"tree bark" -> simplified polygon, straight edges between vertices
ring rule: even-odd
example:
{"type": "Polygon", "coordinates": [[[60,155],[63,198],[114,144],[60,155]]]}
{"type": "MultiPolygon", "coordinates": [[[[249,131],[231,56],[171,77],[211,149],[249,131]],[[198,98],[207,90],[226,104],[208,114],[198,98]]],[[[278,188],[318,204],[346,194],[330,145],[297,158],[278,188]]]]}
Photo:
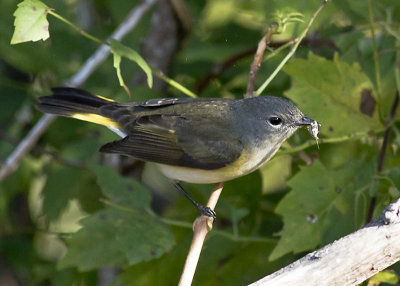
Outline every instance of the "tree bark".
{"type": "Polygon", "coordinates": [[[289,265],[251,284],[251,286],[270,285],[306,285],[311,286],[316,285],[320,286],[327,285],[356,285],[362,282],[400,260],[400,199],[388,206],[378,218],[361,229],[334,242],[318,250],[311,253],[289,265]]]}

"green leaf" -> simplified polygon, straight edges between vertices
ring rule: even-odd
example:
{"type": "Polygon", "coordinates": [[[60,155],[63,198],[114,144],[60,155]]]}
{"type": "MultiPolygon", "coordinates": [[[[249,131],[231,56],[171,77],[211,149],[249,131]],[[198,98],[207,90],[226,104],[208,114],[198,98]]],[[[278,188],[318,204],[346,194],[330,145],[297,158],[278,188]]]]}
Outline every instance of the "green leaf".
{"type": "Polygon", "coordinates": [[[293,100],[302,112],[321,123],[321,133],[329,137],[348,135],[357,132],[381,131],[384,126],[379,122],[377,108],[376,106],[371,116],[362,113],[360,109],[363,90],[373,95],[373,87],[367,76],[362,72],[358,64],[349,65],[349,64],[340,60],[336,54],[332,61],[321,57],[316,56],[310,53],[308,59],[296,59],[285,66],[284,71],[294,78],[294,82],[290,90],[286,92],[286,96],[293,100]]]}
{"type": "Polygon", "coordinates": [[[112,266],[117,265],[125,261],[124,253],[115,242],[115,234],[116,228],[113,222],[115,210],[111,210],[107,209],[86,218],[81,221],[82,229],[72,235],[67,241],[69,246],[66,254],[60,262],[60,267],[64,268],[66,267],[73,266],[77,267],[82,271],[87,271],[94,268],[104,266],[112,266]]]}
{"type": "Polygon", "coordinates": [[[174,243],[174,238],[168,227],[161,223],[155,216],[151,216],[138,209],[127,210],[108,207],[106,209],[82,220],[82,229],[75,233],[67,241],[69,246],[66,254],[60,263],[61,267],[75,266],[81,271],[86,271],[101,267],[110,267],[122,264],[127,264],[131,265],[143,261],[147,261],[160,256],[165,252],[171,249],[174,243]]]}
{"type": "Polygon", "coordinates": [[[15,25],[15,30],[11,40],[11,44],[16,44],[24,42],[31,41],[45,40],[49,38],[49,32],[48,30],[49,24],[46,18],[47,14],[48,8],[45,4],[39,1],[35,0],[26,0],[18,4],[18,7],[14,14],[15,18],[14,27],[15,25]]]}
{"type": "Polygon", "coordinates": [[[169,228],[158,217],[148,210],[150,206],[150,195],[146,189],[133,179],[123,178],[110,168],[105,166],[90,166],[97,176],[97,180],[103,192],[111,201],[105,200],[107,207],[101,211],[82,220],[82,229],[75,233],[67,240],[68,250],[65,256],[60,263],[61,267],[75,266],[82,271],[86,271],[101,267],[107,267],[121,265],[131,265],[143,261],[147,261],[158,257],[171,249],[174,244],[174,238],[169,228]]]}
{"type": "Polygon", "coordinates": [[[381,272],[380,272],[375,275],[369,279],[369,285],[379,285],[382,283],[386,283],[392,285],[398,285],[399,279],[399,278],[394,271],[386,270],[381,272]]]}
{"type": "Polygon", "coordinates": [[[124,82],[123,78],[121,74],[121,70],[120,66],[121,60],[121,56],[119,54],[113,53],[113,64],[116,70],[118,79],[119,81],[120,86],[124,88],[125,90],[129,90],[128,89],[124,82]]]}
{"type": "Polygon", "coordinates": [[[168,254],[149,262],[142,262],[127,268],[118,275],[110,284],[110,286],[120,286],[132,284],[132,281],[135,281],[135,285],[161,285],[176,284],[182,271],[181,266],[184,264],[186,255],[189,248],[192,237],[192,233],[186,234],[168,254]],[[153,274],[157,272],[157,276],[153,274]]]}
{"type": "MultiPolygon", "coordinates": [[[[272,260],[290,252],[296,253],[313,249],[322,244],[328,243],[353,231],[365,223],[368,202],[370,198],[368,193],[369,187],[374,182],[373,178],[376,168],[376,158],[374,153],[369,147],[358,144],[358,148],[364,151],[364,155],[356,154],[335,170],[329,169],[319,160],[314,161],[310,167],[301,167],[300,171],[289,180],[288,184],[291,188],[290,192],[281,200],[276,209],[276,213],[283,217],[284,227],[279,234],[281,238],[270,257],[272,260]]],[[[329,150],[332,152],[341,152],[340,148],[336,150],[329,150]]],[[[350,144],[342,144],[343,148],[350,144]]]]}
{"type": "Polygon", "coordinates": [[[50,171],[48,175],[47,182],[43,190],[43,211],[47,218],[52,221],[57,219],[65,208],[66,208],[71,198],[76,197],[77,193],[81,190],[82,181],[84,177],[84,173],[81,169],[65,166],[61,167],[58,165],[50,171]]]}
{"type": "Polygon", "coordinates": [[[97,183],[101,188],[103,193],[110,199],[114,202],[122,206],[131,207],[136,207],[149,208],[151,201],[151,196],[149,192],[145,187],[135,180],[129,178],[125,178],[116,172],[111,168],[107,166],[103,165],[91,165],[90,167],[92,171],[96,174],[97,178],[97,183]]]}
{"type": "Polygon", "coordinates": [[[278,244],[271,254],[269,259],[273,260],[283,255],[292,251],[296,253],[314,248],[320,243],[322,235],[322,214],[337,195],[334,190],[335,188],[335,183],[329,172],[319,160],[316,160],[311,167],[302,167],[300,172],[295,175],[287,184],[293,189],[281,200],[275,212],[283,216],[284,228],[280,234],[281,238],[278,244]]]}
{"type": "Polygon", "coordinates": [[[262,177],[262,190],[263,194],[275,192],[284,189],[286,186],[286,182],[288,178],[291,174],[292,157],[288,155],[280,156],[274,158],[266,164],[260,168],[260,170],[262,177]]]}
{"type": "Polygon", "coordinates": [[[142,57],[134,50],[128,47],[113,39],[110,40],[111,48],[111,53],[113,53],[114,57],[114,65],[117,70],[117,74],[121,85],[121,79],[123,83],[122,78],[120,74],[120,57],[122,56],[127,58],[132,61],[137,63],[147,75],[147,82],[149,87],[151,88],[153,83],[153,81],[152,72],[150,67],[142,57]],[[117,58],[114,56],[117,55],[117,58]]]}
{"type": "Polygon", "coordinates": [[[234,230],[237,229],[238,223],[246,221],[245,225],[255,223],[257,219],[256,215],[260,208],[262,192],[262,178],[260,172],[256,171],[245,176],[237,178],[224,184],[224,191],[230,196],[221,198],[217,209],[219,213],[232,221],[234,230]]]}

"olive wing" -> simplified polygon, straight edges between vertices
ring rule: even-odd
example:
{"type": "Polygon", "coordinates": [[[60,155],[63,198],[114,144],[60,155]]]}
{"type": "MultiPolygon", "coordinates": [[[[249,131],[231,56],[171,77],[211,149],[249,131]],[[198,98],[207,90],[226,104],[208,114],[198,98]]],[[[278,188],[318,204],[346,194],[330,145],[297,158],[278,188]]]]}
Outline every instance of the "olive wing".
{"type": "Polygon", "coordinates": [[[171,165],[211,170],[221,168],[232,163],[241,155],[243,148],[241,141],[239,139],[222,120],[211,119],[206,117],[193,119],[185,116],[170,114],[155,114],[142,116],[138,118],[124,129],[129,130],[128,135],[121,140],[108,143],[101,147],[100,152],[115,153],[132,156],[142,160],[171,165]]]}

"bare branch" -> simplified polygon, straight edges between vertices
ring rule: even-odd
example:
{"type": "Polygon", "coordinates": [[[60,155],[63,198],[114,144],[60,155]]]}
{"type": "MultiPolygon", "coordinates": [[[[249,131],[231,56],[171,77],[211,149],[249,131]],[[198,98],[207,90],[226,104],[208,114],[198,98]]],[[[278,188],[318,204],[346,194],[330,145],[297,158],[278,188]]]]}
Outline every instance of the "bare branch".
{"type": "Polygon", "coordinates": [[[250,285],[254,286],[267,285],[271,286],[276,285],[316,285],[320,286],[329,285],[357,285],[372,276],[400,260],[400,213],[400,199],[388,206],[376,220],[363,228],[303,257],[297,261],[262,279],[250,285]]]}
{"type": "MultiPolygon", "coordinates": [[[[384,133],[383,140],[379,154],[378,160],[377,171],[378,173],[382,173],[383,169],[383,164],[385,159],[387,147],[389,140],[389,136],[391,132],[392,122],[395,116],[396,112],[399,102],[399,94],[400,93],[396,92],[391,109],[390,113],[387,117],[385,126],[386,128],[384,133]]],[[[367,222],[371,222],[376,204],[377,197],[375,196],[371,198],[367,216],[367,222]]]]}
{"type": "MultiPolygon", "coordinates": [[[[218,76],[238,61],[242,59],[252,55],[257,51],[257,47],[253,47],[242,51],[230,57],[223,61],[216,64],[212,67],[210,72],[203,77],[196,86],[195,91],[196,94],[200,94],[207,86],[210,82],[210,81],[218,76]]],[[[302,46],[309,46],[313,50],[325,46],[331,48],[336,51],[339,50],[332,41],[319,38],[320,37],[311,37],[303,39],[302,46]]],[[[294,39],[289,41],[282,41],[270,42],[268,45],[269,48],[278,48],[272,52],[265,57],[264,56],[264,61],[274,56],[284,49],[296,43],[298,39],[294,39]]]]}
{"type": "MultiPolygon", "coordinates": [[[[5,163],[0,170],[0,181],[1,181],[17,169],[19,162],[33,147],[42,134],[54,119],[54,115],[45,114],[15,149],[10,156],[6,159],[5,163]]],[[[102,45],[97,50],[85,63],[77,74],[65,81],[66,85],[75,87],[82,85],[85,81],[93,72],[97,67],[101,63],[105,60],[109,53],[110,49],[107,45],[102,45]]],[[[110,37],[117,40],[120,40],[135,27],[144,14],[155,4],[157,0],[147,0],[142,3],[131,10],[127,17],[119,26],[110,37]]]]}
{"type": "Polygon", "coordinates": [[[256,77],[262,61],[264,52],[267,46],[270,42],[272,36],[276,31],[278,27],[278,23],[274,22],[272,22],[269,26],[266,33],[265,34],[261,40],[259,41],[256,53],[254,56],[254,59],[250,69],[248,84],[246,93],[243,98],[248,98],[253,97],[253,95],[255,84],[256,77]]]}
{"type": "Polygon", "coordinates": [[[218,76],[228,68],[234,64],[241,59],[252,55],[256,52],[256,48],[255,47],[239,52],[240,53],[234,55],[227,59],[214,65],[209,73],[200,80],[195,89],[195,93],[199,94],[204,90],[211,80],[218,76]]]}
{"type": "Polygon", "coordinates": [[[21,159],[25,154],[30,151],[41,135],[47,128],[53,120],[54,120],[55,116],[47,114],[45,114],[30,131],[27,135],[19,144],[13,152],[7,159],[2,167],[0,171],[0,182],[6,177],[13,172],[18,168],[18,164],[21,159]]]}
{"type": "MultiPolygon", "coordinates": [[[[212,218],[204,216],[199,216],[193,224],[193,229],[194,233],[192,243],[189,252],[187,256],[182,274],[179,282],[179,286],[190,286],[192,282],[199,258],[204,241],[207,234],[212,228],[213,220],[212,218]]],[[[218,200],[223,188],[223,183],[217,183],[208,201],[207,206],[213,210],[217,204],[218,200]]]]}

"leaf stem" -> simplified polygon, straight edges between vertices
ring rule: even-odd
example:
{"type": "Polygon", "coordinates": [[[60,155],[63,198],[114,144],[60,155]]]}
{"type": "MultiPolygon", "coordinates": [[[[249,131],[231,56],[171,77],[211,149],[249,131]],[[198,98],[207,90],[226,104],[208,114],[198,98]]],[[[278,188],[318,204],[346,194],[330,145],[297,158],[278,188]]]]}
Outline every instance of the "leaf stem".
{"type": "Polygon", "coordinates": [[[396,86],[398,92],[400,95],[400,51],[397,51],[396,56],[396,60],[394,64],[394,71],[396,86]]]}
{"type": "MultiPolygon", "coordinates": [[[[48,13],[65,23],[71,27],[79,33],[85,37],[91,40],[100,44],[110,46],[110,43],[102,40],[86,32],[79,27],[74,24],[60,15],[56,13],[53,9],[48,9],[48,13]]],[[[168,84],[173,87],[190,97],[196,97],[198,96],[191,91],[177,82],[166,76],[161,72],[155,68],[151,68],[152,72],[158,77],[163,80],[168,84]]]]}
{"type": "Polygon", "coordinates": [[[110,206],[114,208],[116,208],[120,210],[132,213],[134,212],[131,208],[121,205],[110,200],[105,198],[99,198],[99,201],[106,205],[110,206]]]}
{"type": "Polygon", "coordinates": [[[100,44],[103,44],[109,46],[111,45],[109,43],[98,38],[86,32],[82,29],[60,15],[55,12],[54,11],[53,9],[49,9],[47,10],[48,14],[49,14],[55,17],[65,23],[71,27],[79,33],[85,37],[100,44]]]}
{"type": "Polygon", "coordinates": [[[287,42],[281,46],[277,48],[267,55],[264,60],[268,60],[275,56],[283,50],[290,46],[294,44],[298,41],[298,38],[291,40],[287,42]]]}
{"type": "Polygon", "coordinates": [[[165,75],[160,71],[156,69],[152,68],[151,69],[154,74],[155,75],[166,82],[166,83],[180,91],[190,97],[196,98],[197,96],[196,94],[191,91],[187,88],[180,84],[174,80],[170,78],[165,75]]]}
{"type": "MultiPolygon", "coordinates": [[[[319,144],[328,143],[338,143],[350,140],[357,139],[369,136],[369,132],[356,132],[351,134],[339,137],[325,138],[320,138],[319,140],[319,144]]],[[[278,151],[277,156],[281,155],[294,153],[305,149],[312,146],[317,145],[317,142],[314,140],[309,140],[304,143],[296,147],[294,147],[289,149],[283,150],[278,151]]]]}
{"type": "Polygon", "coordinates": [[[312,16],[307,26],[290,51],[287,55],[281,62],[278,66],[274,71],[261,86],[256,92],[255,96],[259,96],[265,89],[283,67],[286,63],[294,54],[301,42],[308,32],[312,24],[316,17],[323,8],[328,1],[329,0],[323,0],[323,1],[320,6],[317,10],[312,16]]]}

